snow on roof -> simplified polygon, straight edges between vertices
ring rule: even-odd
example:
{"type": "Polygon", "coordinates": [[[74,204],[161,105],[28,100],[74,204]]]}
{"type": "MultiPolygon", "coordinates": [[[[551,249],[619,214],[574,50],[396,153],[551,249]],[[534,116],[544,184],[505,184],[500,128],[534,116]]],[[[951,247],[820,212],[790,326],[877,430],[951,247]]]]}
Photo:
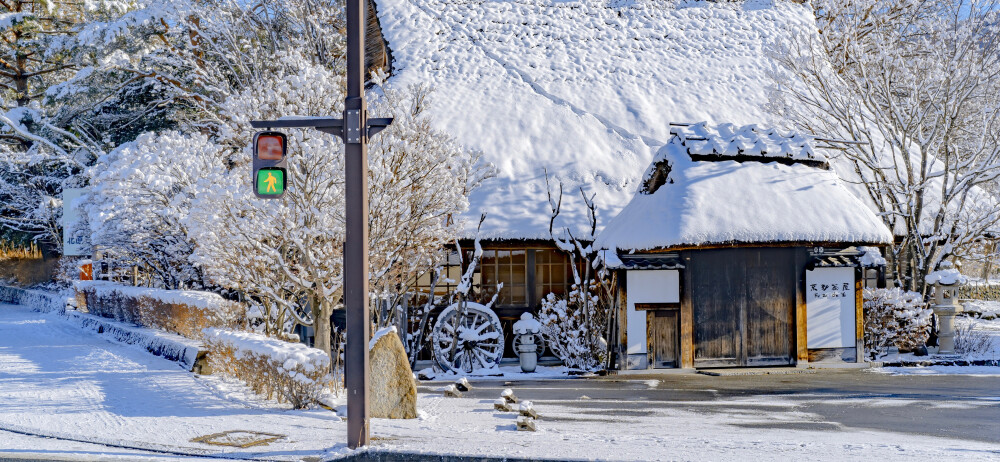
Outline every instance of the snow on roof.
{"type": "MultiPolygon", "coordinates": [[[[740,162],[734,160],[702,161],[692,160],[699,155],[691,152],[684,136],[688,132],[681,132],[659,151],[645,174],[644,185],[625,208],[609,222],[595,244],[605,248],[627,250],[649,250],[713,244],[762,243],[853,243],[884,244],[892,242],[892,234],[879,218],[841,183],[834,171],[797,162],[785,165],[767,157],[740,162]]],[[[772,142],[776,145],[803,142],[799,152],[812,152],[812,141],[795,134],[781,135],[776,132],[754,128],[750,130],[737,130],[738,136],[747,136],[750,143],[772,142]]],[[[700,137],[711,140],[726,139],[733,133],[730,124],[712,128],[699,124],[700,137]]]]}
{"type": "Polygon", "coordinates": [[[505,0],[465,2],[446,0],[375,0],[382,31],[393,58],[392,85],[429,84],[434,90],[427,110],[434,124],[470,147],[484,151],[484,158],[498,166],[499,175],[472,194],[468,216],[473,235],[479,214],[485,211],[484,238],[548,238],[549,213],[544,170],[564,184],[565,198],[557,226],[586,227],[586,210],[577,188],[596,194],[600,225],[624,207],[638,186],[641,173],[659,147],[671,137],[670,122],[697,121],[774,124],[766,109],[772,72],[782,72],[772,54],[783,45],[817,33],[810,6],[782,0],[749,0],[741,2],[666,0],[613,1],[505,0]]]}
{"type": "Polygon", "coordinates": [[[675,124],[670,132],[684,143],[690,155],[706,160],[743,159],[753,159],[761,161],[776,161],[788,163],[802,163],[830,168],[826,157],[815,152],[811,139],[794,132],[785,134],[776,129],[761,128],[756,125],[749,125],[738,127],[730,123],[722,124],[716,127],[709,127],[707,122],[692,124],[675,124]]]}

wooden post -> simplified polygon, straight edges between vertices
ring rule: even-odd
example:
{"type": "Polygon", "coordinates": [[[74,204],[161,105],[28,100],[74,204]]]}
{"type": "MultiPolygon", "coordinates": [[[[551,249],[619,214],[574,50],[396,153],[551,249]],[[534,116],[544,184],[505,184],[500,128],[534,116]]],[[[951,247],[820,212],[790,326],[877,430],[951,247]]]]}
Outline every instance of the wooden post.
{"type": "Polygon", "coordinates": [[[680,368],[694,368],[693,311],[692,288],[693,286],[690,256],[684,255],[682,259],[685,265],[685,269],[680,270],[679,280],[680,304],[680,354],[681,358],[680,363],[680,368]]]}
{"type": "Polygon", "coordinates": [[[863,300],[863,277],[858,277],[860,272],[856,271],[855,292],[856,316],[856,362],[860,363],[864,362],[864,323],[863,300]]]}
{"type": "Polygon", "coordinates": [[[806,261],[808,257],[807,250],[802,249],[795,254],[795,276],[796,280],[795,293],[795,317],[796,359],[797,365],[804,365],[809,362],[808,349],[807,324],[806,281],[806,261]]]}

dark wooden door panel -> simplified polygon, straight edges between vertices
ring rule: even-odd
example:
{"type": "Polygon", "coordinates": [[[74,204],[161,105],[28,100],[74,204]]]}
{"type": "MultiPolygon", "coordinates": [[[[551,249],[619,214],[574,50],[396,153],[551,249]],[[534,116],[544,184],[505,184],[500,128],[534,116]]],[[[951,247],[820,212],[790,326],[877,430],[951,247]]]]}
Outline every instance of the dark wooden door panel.
{"type": "Polygon", "coordinates": [[[793,353],[792,349],[795,282],[796,284],[794,253],[794,249],[761,249],[747,255],[746,263],[747,281],[747,294],[744,306],[746,311],[747,329],[745,340],[746,350],[746,361],[747,365],[764,364],[790,364],[793,353]]]}
{"type": "Polygon", "coordinates": [[[647,311],[647,326],[649,342],[650,362],[654,368],[675,368],[679,366],[680,353],[679,348],[679,314],[678,310],[647,311]]]}
{"type": "Polygon", "coordinates": [[[711,250],[700,252],[692,260],[688,271],[692,271],[693,295],[692,301],[694,325],[695,361],[696,365],[738,365],[742,349],[740,332],[742,321],[740,317],[742,300],[744,272],[740,265],[731,265],[732,252],[711,250]]]}
{"type": "Polygon", "coordinates": [[[687,271],[691,271],[696,367],[791,364],[793,358],[795,275],[794,249],[759,249],[727,249],[699,251],[693,257],[687,271]]]}

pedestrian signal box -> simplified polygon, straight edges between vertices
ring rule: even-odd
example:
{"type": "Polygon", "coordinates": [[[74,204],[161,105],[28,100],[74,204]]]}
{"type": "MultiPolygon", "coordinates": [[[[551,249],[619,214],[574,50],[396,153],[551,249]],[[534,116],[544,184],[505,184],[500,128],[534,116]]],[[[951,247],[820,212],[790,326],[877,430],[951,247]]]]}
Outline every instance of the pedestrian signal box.
{"type": "Polygon", "coordinates": [[[279,198],[283,196],[287,185],[287,137],[284,133],[269,131],[255,133],[253,141],[253,182],[255,195],[259,198],[279,198]]]}

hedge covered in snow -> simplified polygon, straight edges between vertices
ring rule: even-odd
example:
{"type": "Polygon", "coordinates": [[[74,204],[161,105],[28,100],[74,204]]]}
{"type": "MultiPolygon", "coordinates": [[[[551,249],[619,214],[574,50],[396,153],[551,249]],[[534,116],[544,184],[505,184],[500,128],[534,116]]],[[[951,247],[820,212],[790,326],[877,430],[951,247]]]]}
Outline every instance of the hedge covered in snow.
{"type": "Polygon", "coordinates": [[[192,339],[201,339],[202,330],[209,327],[234,327],[240,324],[244,317],[244,310],[238,303],[226,300],[217,294],[208,292],[158,289],[126,286],[104,281],[77,281],[75,285],[78,294],[77,301],[80,310],[115,320],[173,332],[192,339]]]}
{"type": "Polygon", "coordinates": [[[209,363],[214,372],[232,377],[244,382],[256,393],[267,398],[290,403],[298,410],[312,403],[318,402],[326,389],[332,385],[333,378],[330,372],[331,362],[329,356],[321,350],[308,347],[300,343],[291,343],[258,334],[214,328],[204,329],[204,342],[209,351],[209,363]]]}
{"type": "Polygon", "coordinates": [[[22,305],[31,308],[36,311],[64,313],[69,301],[66,295],[55,292],[25,289],[7,286],[0,286],[0,302],[22,305]]]}

